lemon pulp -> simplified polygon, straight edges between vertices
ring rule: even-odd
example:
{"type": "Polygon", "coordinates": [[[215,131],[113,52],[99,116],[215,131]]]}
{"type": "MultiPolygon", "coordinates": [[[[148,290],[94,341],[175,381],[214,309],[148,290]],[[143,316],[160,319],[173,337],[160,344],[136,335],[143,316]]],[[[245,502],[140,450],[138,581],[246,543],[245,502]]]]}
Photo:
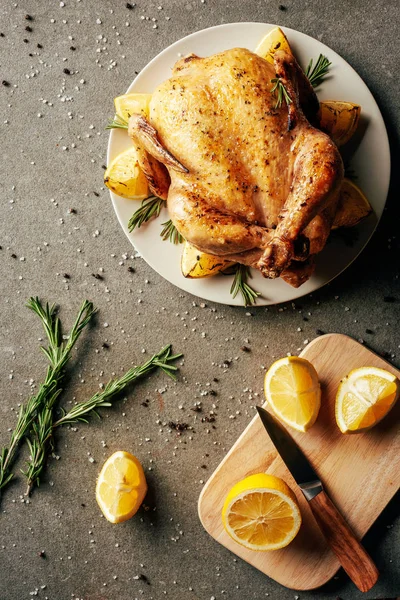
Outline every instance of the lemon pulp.
{"type": "Polygon", "coordinates": [[[222,513],[223,524],[228,534],[238,543],[252,550],[264,551],[280,549],[288,545],[298,533],[301,523],[301,516],[296,497],[284,481],[277,477],[263,473],[248,476],[233,486],[226,498],[222,513]]]}

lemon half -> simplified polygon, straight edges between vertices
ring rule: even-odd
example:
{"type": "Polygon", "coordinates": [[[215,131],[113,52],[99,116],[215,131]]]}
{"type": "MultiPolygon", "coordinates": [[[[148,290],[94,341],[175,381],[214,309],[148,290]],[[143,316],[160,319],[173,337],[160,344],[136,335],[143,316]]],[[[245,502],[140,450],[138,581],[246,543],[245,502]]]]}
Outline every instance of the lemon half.
{"type": "Polygon", "coordinates": [[[301,514],[295,495],[283,480],[272,475],[261,473],[247,477],[233,486],[226,498],[222,512],[223,525],[230,537],[240,544],[251,550],[264,551],[281,549],[289,544],[296,536],[301,526],[301,514]]]}

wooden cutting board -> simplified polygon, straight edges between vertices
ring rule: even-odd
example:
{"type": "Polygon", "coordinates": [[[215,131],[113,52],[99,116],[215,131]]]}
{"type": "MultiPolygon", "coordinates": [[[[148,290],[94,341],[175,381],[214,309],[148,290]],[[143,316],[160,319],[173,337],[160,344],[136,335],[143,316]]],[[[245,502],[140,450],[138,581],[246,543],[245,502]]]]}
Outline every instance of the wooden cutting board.
{"type": "MultiPolygon", "coordinates": [[[[234,553],[286,587],[298,590],[314,589],[326,583],[339,569],[338,560],[328,547],[314,519],[306,501],[274,447],[259,419],[256,415],[205,485],[199,499],[199,514],[202,524],[210,535],[234,553]],[[303,520],[301,530],[293,542],[285,549],[269,552],[254,552],[239,545],[226,534],[222,524],[221,513],[224,500],[229,490],[239,480],[256,472],[267,472],[283,478],[294,491],[300,504],[303,520]]],[[[329,334],[320,337],[310,343],[300,355],[312,362],[318,372],[322,389],[321,411],[315,424],[307,434],[289,430],[319,474],[329,495],[358,537],[362,538],[400,486],[400,471],[398,461],[400,453],[400,401],[383,421],[370,431],[362,434],[342,435],[337,427],[334,415],[335,396],[340,380],[352,369],[363,366],[374,366],[386,369],[400,377],[400,371],[354,340],[344,335],[329,334]]]]}

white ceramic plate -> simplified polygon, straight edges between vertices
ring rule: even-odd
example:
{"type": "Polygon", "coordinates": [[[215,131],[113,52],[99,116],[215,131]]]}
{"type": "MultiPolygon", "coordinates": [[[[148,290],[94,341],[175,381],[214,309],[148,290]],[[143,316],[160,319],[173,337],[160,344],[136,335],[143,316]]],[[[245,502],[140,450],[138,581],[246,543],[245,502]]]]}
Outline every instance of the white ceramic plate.
{"type": "MultiPolygon", "coordinates": [[[[310,58],[316,59],[321,52],[332,61],[331,76],[317,89],[319,100],[330,99],[351,101],[360,104],[366,129],[361,142],[351,160],[351,166],[357,175],[357,183],[367,195],[375,214],[364,221],[357,228],[358,239],[351,247],[339,239],[331,240],[318,258],[316,271],[309,281],[296,290],[280,279],[272,280],[265,279],[258,271],[252,270],[253,278],[250,283],[263,295],[258,300],[257,305],[268,305],[292,300],[314,291],[333,279],[355,259],[369,240],[381,216],[386,200],[390,175],[390,157],[388,140],[383,118],[373,97],[365,84],[353,68],[336,53],[320,42],[300,32],[287,28],[283,28],[298,59],[303,67],[307,65],[310,58]]],[[[169,219],[167,209],[156,219],[130,234],[127,228],[129,219],[138,206],[137,202],[121,198],[111,193],[113,205],[121,226],[131,242],[151,267],[167,280],[182,289],[204,299],[225,304],[242,305],[242,299],[239,295],[233,300],[230,294],[231,276],[218,276],[195,280],[185,279],[180,272],[180,259],[182,248],[160,238],[161,223],[169,219]]],[[[254,50],[260,39],[276,25],[260,23],[234,23],[214,27],[194,33],[173,44],[158,55],[141,71],[129,88],[128,92],[150,93],[164,80],[170,76],[170,70],[180,56],[193,52],[201,56],[206,56],[234,47],[243,47],[254,50]]],[[[112,130],[108,150],[108,162],[132,144],[124,131],[112,130]]]]}

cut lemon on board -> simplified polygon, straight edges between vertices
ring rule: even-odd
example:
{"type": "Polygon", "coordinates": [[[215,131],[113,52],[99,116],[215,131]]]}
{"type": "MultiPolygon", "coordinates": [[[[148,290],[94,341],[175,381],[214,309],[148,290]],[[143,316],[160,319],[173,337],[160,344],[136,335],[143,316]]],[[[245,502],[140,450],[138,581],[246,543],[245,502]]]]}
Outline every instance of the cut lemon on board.
{"type": "Polygon", "coordinates": [[[135,93],[130,94],[126,94],[119,96],[114,99],[114,104],[117,115],[121,117],[127,122],[132,114],[140,114],[143,116],[147,117],[149,112],[149,104],[152,96],[151,94],[135,93]]]}
{"type": "Polygon", "coordinates": [[[274,64],[274,55],[277,50],[284,50],[292,55],[292,52],[288,41],[285,35],[282,30],[277,26],[264,36],[256,48],[254,53],[265,59],[268,63],[274,64]]]}
{"type": "Polygon", "coordinates": [[[233,486],[226,498],[222,512],[222,517],[224,528],[233,540],[251,550],[264,551],[281,549],[289,544],[295,537],[300,529],[301,521],[301,514],[295,495],[283,480],[272,475],[261,473],[247,477],[233,486]]]}
{"type": "Polygon", "coordinates": [[[289,356],[278,360],[272,365],[266,374],[264,388],[266,400],[273,411],[285,424],[302,432],[307,431],[314,423],[319,413],[321,393],[317,372],[311,363],[305,359],[294,356],[289,356]]]}
{"type": "Polygon", "coordinates": [[[149,196],[149,191],[147,179],[139,165],[136,148],[133,146],[115,157],[106,170],[104,177],[104,183],[110,190],[119,196],[129,199],[142,200],[149,196]]]}
{"type": "Polygon", "coordinates": [[[128,520],[137,512],[143,501],[147,491],[147,485],[143,469],[138,459],[130,453],[123,451],[117,451],[106,461],[101,471],[97,481],[96,490],[96,499],[99,506],[106,519],[112,523],[119,523],[128,520]]]}
{"type": "Polygon", "coordinates": [[[394,405],[399,396],[400,383],[396,376],[386,370],[373,367],[363,367],[351,371],[341,382],[336,397],[335,414],[337,424],[342,433],[360,432],[368,430],[384,418],[394,405]]]}

